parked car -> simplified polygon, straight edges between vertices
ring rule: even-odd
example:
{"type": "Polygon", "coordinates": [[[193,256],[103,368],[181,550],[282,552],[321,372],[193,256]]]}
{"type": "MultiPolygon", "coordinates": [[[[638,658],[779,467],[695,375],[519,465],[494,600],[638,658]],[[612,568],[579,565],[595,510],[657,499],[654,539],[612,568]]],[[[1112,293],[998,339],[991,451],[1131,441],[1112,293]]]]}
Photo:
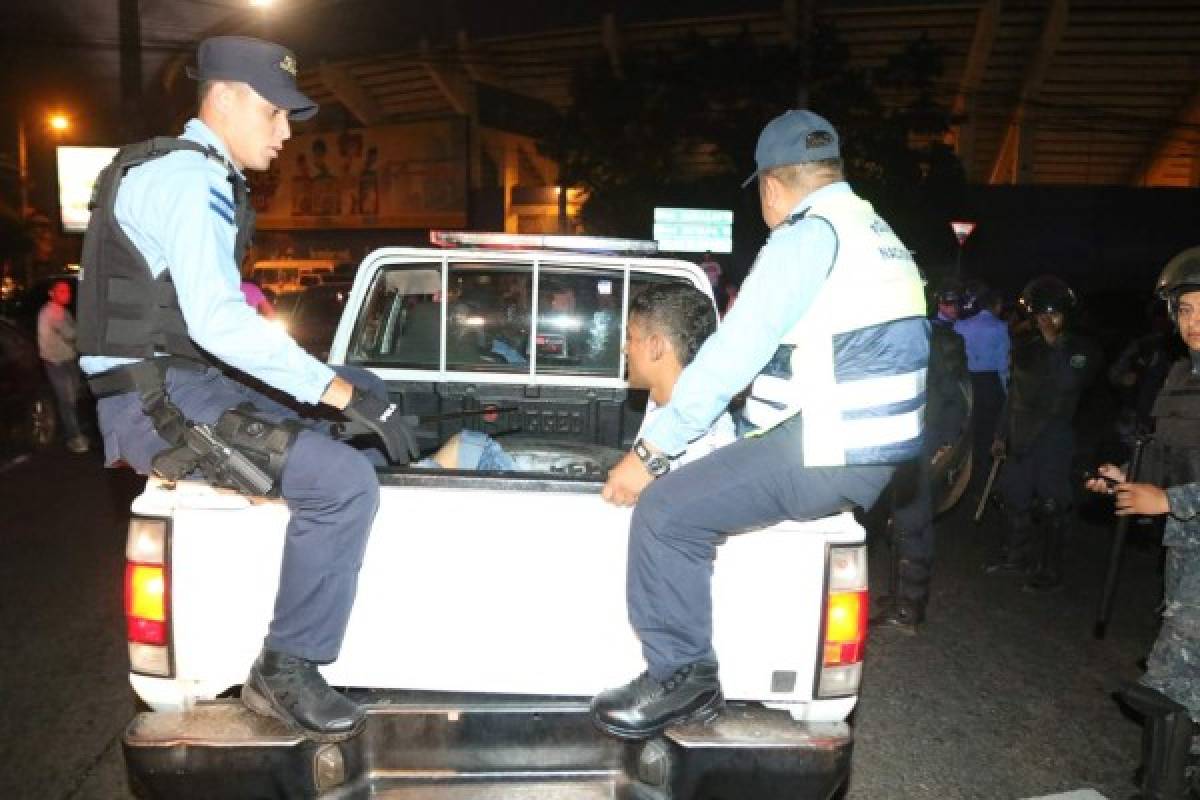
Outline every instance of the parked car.
{"type": "Polygon", "coordinates": [[[34,338],[15,323],[0,320],[0,459],[6,458],[50,445],[57,438],[58,422],[52,390],[43,372],[34,338]]]}
{"type": "Polygon", "coordinates": [[[303,291],[281,295],[276,304],[277,317],[295,341],[311,354],[323,361],[327,358],[334,335],[351,289],[351,283],[324,283],[306,287],[303,291]]]}

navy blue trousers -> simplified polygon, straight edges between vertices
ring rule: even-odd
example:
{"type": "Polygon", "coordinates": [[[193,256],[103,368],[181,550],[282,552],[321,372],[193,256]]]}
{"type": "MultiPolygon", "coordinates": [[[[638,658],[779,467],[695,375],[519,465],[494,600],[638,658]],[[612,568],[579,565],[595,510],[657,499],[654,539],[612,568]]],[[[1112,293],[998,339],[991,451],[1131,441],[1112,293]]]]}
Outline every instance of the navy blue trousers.
{"type": "MultiPolygon", "coordinates": [[[[293,445],[282,474],[281,492],[291,514],[287,529],[274,613],[265,641],[268,648],[322,663],[336,660],[356,593],[358,575],[378,500],[378,480],[368,456],[327,436],[321,423],[313,422],[310,429],[300,432],[293,445]]],[[[270,419],[297,418],[298,413],[213,369],[202,372],[170,369],[166,381],[167,394],[188,419],[213,425],[223,412],[247,401],[270,419]]],[[[98,403],[98,417],[109,466],[122,459],[141,474],[149,474],[153,457],[167,447],[142,410],[140,399],[134,391],[101,399],[98,403]]],[[[339,373],[355,384],[371,391],[386,391],[378,377],[363,370],[338,368],[339,373]]]]}
{"type": "Polygon", "coordinates": [[[813,519],[856,507],[870,507],[885,488],[894,470],[893,466],[804,467],[802,456],[801,423],[797,417],[761,436],[741,439],[657,479],[643,491],[632,516],[627,567],[627,603],[630,621],[639,635],[650,674],[661,681],[684,664],[716,658],[712,645],[711,579],[717,546],[729,535],[785,521],[813,519]]]}

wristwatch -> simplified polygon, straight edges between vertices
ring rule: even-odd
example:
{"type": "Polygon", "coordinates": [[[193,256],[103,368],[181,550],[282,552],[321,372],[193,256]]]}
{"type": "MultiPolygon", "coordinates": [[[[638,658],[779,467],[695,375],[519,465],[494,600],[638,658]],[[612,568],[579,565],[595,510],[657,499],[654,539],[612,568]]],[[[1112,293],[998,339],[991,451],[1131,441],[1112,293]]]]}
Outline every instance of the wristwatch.
{"type": "Polygon", "coordinates": [[[634,443],[633,450],[634,454],[638,457],[651,475],[657,478],[667,473],[671,467],[670,458],[664,454],[653,454],[646,446],[643,440],[639,439],[634,443]]]}

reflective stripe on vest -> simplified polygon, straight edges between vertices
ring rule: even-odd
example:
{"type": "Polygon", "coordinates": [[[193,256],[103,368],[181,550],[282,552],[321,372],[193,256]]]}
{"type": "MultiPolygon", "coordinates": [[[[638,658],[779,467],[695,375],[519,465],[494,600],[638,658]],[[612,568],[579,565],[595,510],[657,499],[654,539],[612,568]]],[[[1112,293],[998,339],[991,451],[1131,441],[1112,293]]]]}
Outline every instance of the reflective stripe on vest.
{"type": "Polygon", "coordinates": [[[838,239],[832,270],[804,316],[784,337],[779,351],[755,381],[744,411],[747,420],[765,430],[802,413],[804,462],[808,466],[835,466],[849,464],[896,463],[919,455],[925,398],[929,332],[922,283],[909,251],[866,201],[848,193],[819,200],[806,213],[829,223],[838,239]]]}

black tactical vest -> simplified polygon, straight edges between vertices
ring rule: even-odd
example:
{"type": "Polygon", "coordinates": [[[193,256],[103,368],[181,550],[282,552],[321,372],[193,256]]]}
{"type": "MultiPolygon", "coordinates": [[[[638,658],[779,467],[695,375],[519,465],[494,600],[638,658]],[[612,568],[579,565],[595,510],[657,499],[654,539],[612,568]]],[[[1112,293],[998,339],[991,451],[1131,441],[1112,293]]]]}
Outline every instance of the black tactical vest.
{"type": "Polygon", "coordinates": [[[121,148],[110,164],[98,175],[89,206],[92,214],[84,239],[79,287],[77,348],[82,355],[148,358],[161,353],[208,360],[190,338],[170,274],[170,264],[156,280],[146,260],[119,225],[114,209],[121,182],[130,169],[178,150],[193,150],[217,161],[227,168],[235,202],[235,264],[240,265],[253,236],[255,214],[249,202],[248,187],[230,163],[213,147],[174,137],[158,137],[121,148]]]}
{"type": "Polygon", "coordinates": [[[1200,481],[1200,378],[1193,373],[1191,361],[1185,358],[1173,366],[1150,412],[1155,419],[1154,450],[1161,460],[1164,484],[1170,486],[1200,481]]]}

